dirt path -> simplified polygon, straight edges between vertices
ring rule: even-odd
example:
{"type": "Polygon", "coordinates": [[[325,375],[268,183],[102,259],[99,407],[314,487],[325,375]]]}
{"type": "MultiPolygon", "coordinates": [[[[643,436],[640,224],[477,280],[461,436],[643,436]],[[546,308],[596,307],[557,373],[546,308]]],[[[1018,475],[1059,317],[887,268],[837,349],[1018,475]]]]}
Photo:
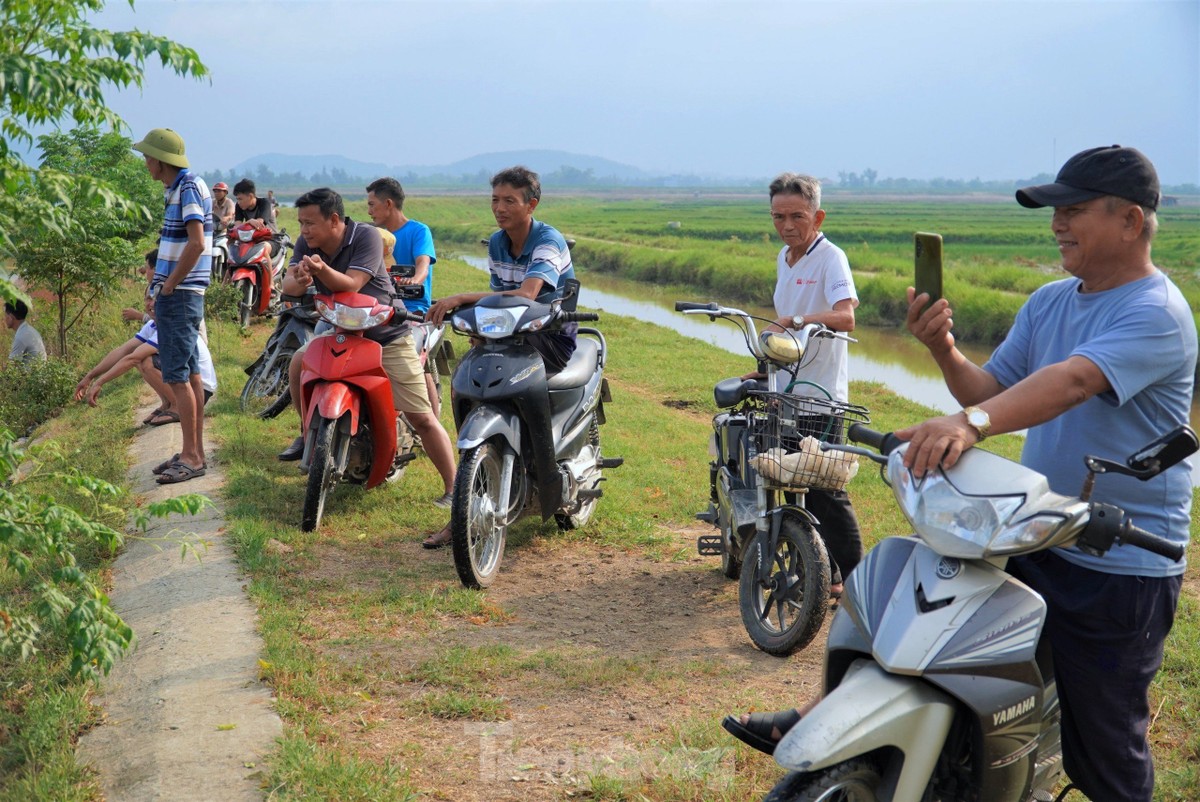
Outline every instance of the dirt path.
{"type": "MultiPolygon", "coordinates": [[[[144,540],[131,540],[113,566],[112,605],[138,635],[137,649],[120,662],[104,682],[96,700],[104,712],[104,721],[80,739],[78,758],[96,768],[107,800],[261,800],[262,760],[281,733],[281,721],[272,708],[272,691],[258,681],[258,657],[263,646],[255,628],[255,612],[245,595],[235,557],[221,534],[224,523],[219,508],[209,509],[196,518],[167,520],[148,533],[151,537],[167,535],[177,529],[198,534],[209,545],[201,560],[181,559],[178,545],[159,548],[144,540]]],[[[180,448],[179,426],[146,427],[132,445],[134,491],[149,501],[163,499],[181,492],[200,492],[215,500],[223,481],[220,467],[211,461],[206,476],[179,485],[163,486],[154,483],[150,468],[180,448]]]]}

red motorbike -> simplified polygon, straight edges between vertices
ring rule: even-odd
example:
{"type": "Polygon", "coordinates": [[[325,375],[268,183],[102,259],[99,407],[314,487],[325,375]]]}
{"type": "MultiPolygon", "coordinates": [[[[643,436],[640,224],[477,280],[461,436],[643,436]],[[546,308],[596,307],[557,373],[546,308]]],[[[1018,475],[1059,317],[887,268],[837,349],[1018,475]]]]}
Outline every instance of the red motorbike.
{"type": "Polygon", "coordinates": [[[225,267],[225,280],[234,284],[239,290],[239,322],[242,327],[248,327],[252,316],[270,314],[278,306],[287,251],[292,242],[283,231],[279,251],[272,260],[270,242],[275,233],[266,227],[255,229],[247,222],[228,228],[228,255],[225,267]]]}
{"type": "Polygon", "coordinates": [[[302,530],[311,531],[319,525],[327,496],[341,481],[362,484],[368,489],[401,477],[408,462],[414,459],[412,429],[394,407],[390,381],[382,366],[382,346],[364,336],[366,331],[397,319],[420,320],[422,316],[408,313],[397,300],[398,307],[378,302],[374,297],[360,293],[342,292],[315,296],[316,311],[335,328],[334,333],[313,339],[304,354],[301,375],[301,416],[304,423],[305,448],[301,469],[307,469],[308,479],[302,515],[302,530]]]}

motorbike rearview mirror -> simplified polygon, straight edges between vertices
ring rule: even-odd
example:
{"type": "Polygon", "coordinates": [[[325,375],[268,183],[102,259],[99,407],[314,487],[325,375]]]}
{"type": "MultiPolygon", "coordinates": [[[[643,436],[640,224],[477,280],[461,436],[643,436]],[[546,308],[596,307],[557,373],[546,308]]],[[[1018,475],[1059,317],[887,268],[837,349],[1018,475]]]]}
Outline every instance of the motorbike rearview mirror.
{"type": "Polygon", "coordinates": [[[562,284],[561,307],[564,311],[571,312],[576,311],[580,286],[580,282],[576,279],[567,279],[562,284]]]}
{"type": "Polygon", "coordinates": [[[1128,458],[1126,465],[1135,471],[1142,472],[1150,470],[1159,473],[1173,466],[1200,449],[1200,442],[1195,431],[1186,425],[1182,425],[1159,438],[1128,458]]]}
{"type": "Polygon", "coordinates": [[[1129,457],[1124,464],[1092,456],[1085,456],[1085,464],[1089,472],[1085,480],[1081,498],[1088,501],[1097,474],[1114,473],[1130,476],[1145,481],[1160,474],[1200,449],[1200,442],[1195,431],[1186,425],[1181,425],[1145,446],[1129,457]]]}

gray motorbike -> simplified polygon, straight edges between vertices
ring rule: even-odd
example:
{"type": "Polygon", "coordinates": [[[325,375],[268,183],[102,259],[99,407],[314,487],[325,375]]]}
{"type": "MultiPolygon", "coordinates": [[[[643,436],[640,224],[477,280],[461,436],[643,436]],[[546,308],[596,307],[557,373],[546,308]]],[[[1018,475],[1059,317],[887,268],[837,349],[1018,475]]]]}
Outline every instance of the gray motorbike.
{"type": "Polygon", "coordinates": [[[1004,571],[1008,557],[1073,545],[1099,556],[1117,544],[1139,547],[1179,561],[1184,546],[1139,529],[1119,507],[1089,500],[1095,474],[1116,473],[1147,480],[1197,451],[1196,433],[1183,425],[1120,463],[1086,456],[1088,475],[1080,498],[1054,494],[1042,474],[976,447],[967,451],[953,467],[916,477],[901,462],[908,444],[857,425],[849,428],[849,439],[873,447],[829,446],[882,463],[882,473],[914,530],[913,536],[884,538],[847,578],[843,601],[831,625],[825,658],[824,697],[782,738],[773,755],[790,772],[767,797],[768,802],[827,800],[918,802],[1028,802],[1054,799],[1052,792],[1062,779],[1058,700],[1049,650],[1042,634],[1047,610],[1042,597],[1004,571]]]}

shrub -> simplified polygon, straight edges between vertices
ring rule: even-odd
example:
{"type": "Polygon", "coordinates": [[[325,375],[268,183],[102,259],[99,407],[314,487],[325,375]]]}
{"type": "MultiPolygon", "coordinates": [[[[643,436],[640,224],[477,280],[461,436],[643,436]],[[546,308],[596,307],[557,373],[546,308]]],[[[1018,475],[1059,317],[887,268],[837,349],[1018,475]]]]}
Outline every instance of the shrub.
{"type": "Polygon", "coordinates": [[[236,321],[239,319],[239,311],[240,293],[236,285],[229,282],[214,280],[205,292],[205,317],[212,320],[221,319],[236,321]]]}
{"type": "Polygon", "coordinates": [[[66,361],[55,357],[44,360],[12,360],[0,370],[0,429],[5,428],[23,435],[54,415],[69,402],[78,378],[77,370],[66,361]]]}

